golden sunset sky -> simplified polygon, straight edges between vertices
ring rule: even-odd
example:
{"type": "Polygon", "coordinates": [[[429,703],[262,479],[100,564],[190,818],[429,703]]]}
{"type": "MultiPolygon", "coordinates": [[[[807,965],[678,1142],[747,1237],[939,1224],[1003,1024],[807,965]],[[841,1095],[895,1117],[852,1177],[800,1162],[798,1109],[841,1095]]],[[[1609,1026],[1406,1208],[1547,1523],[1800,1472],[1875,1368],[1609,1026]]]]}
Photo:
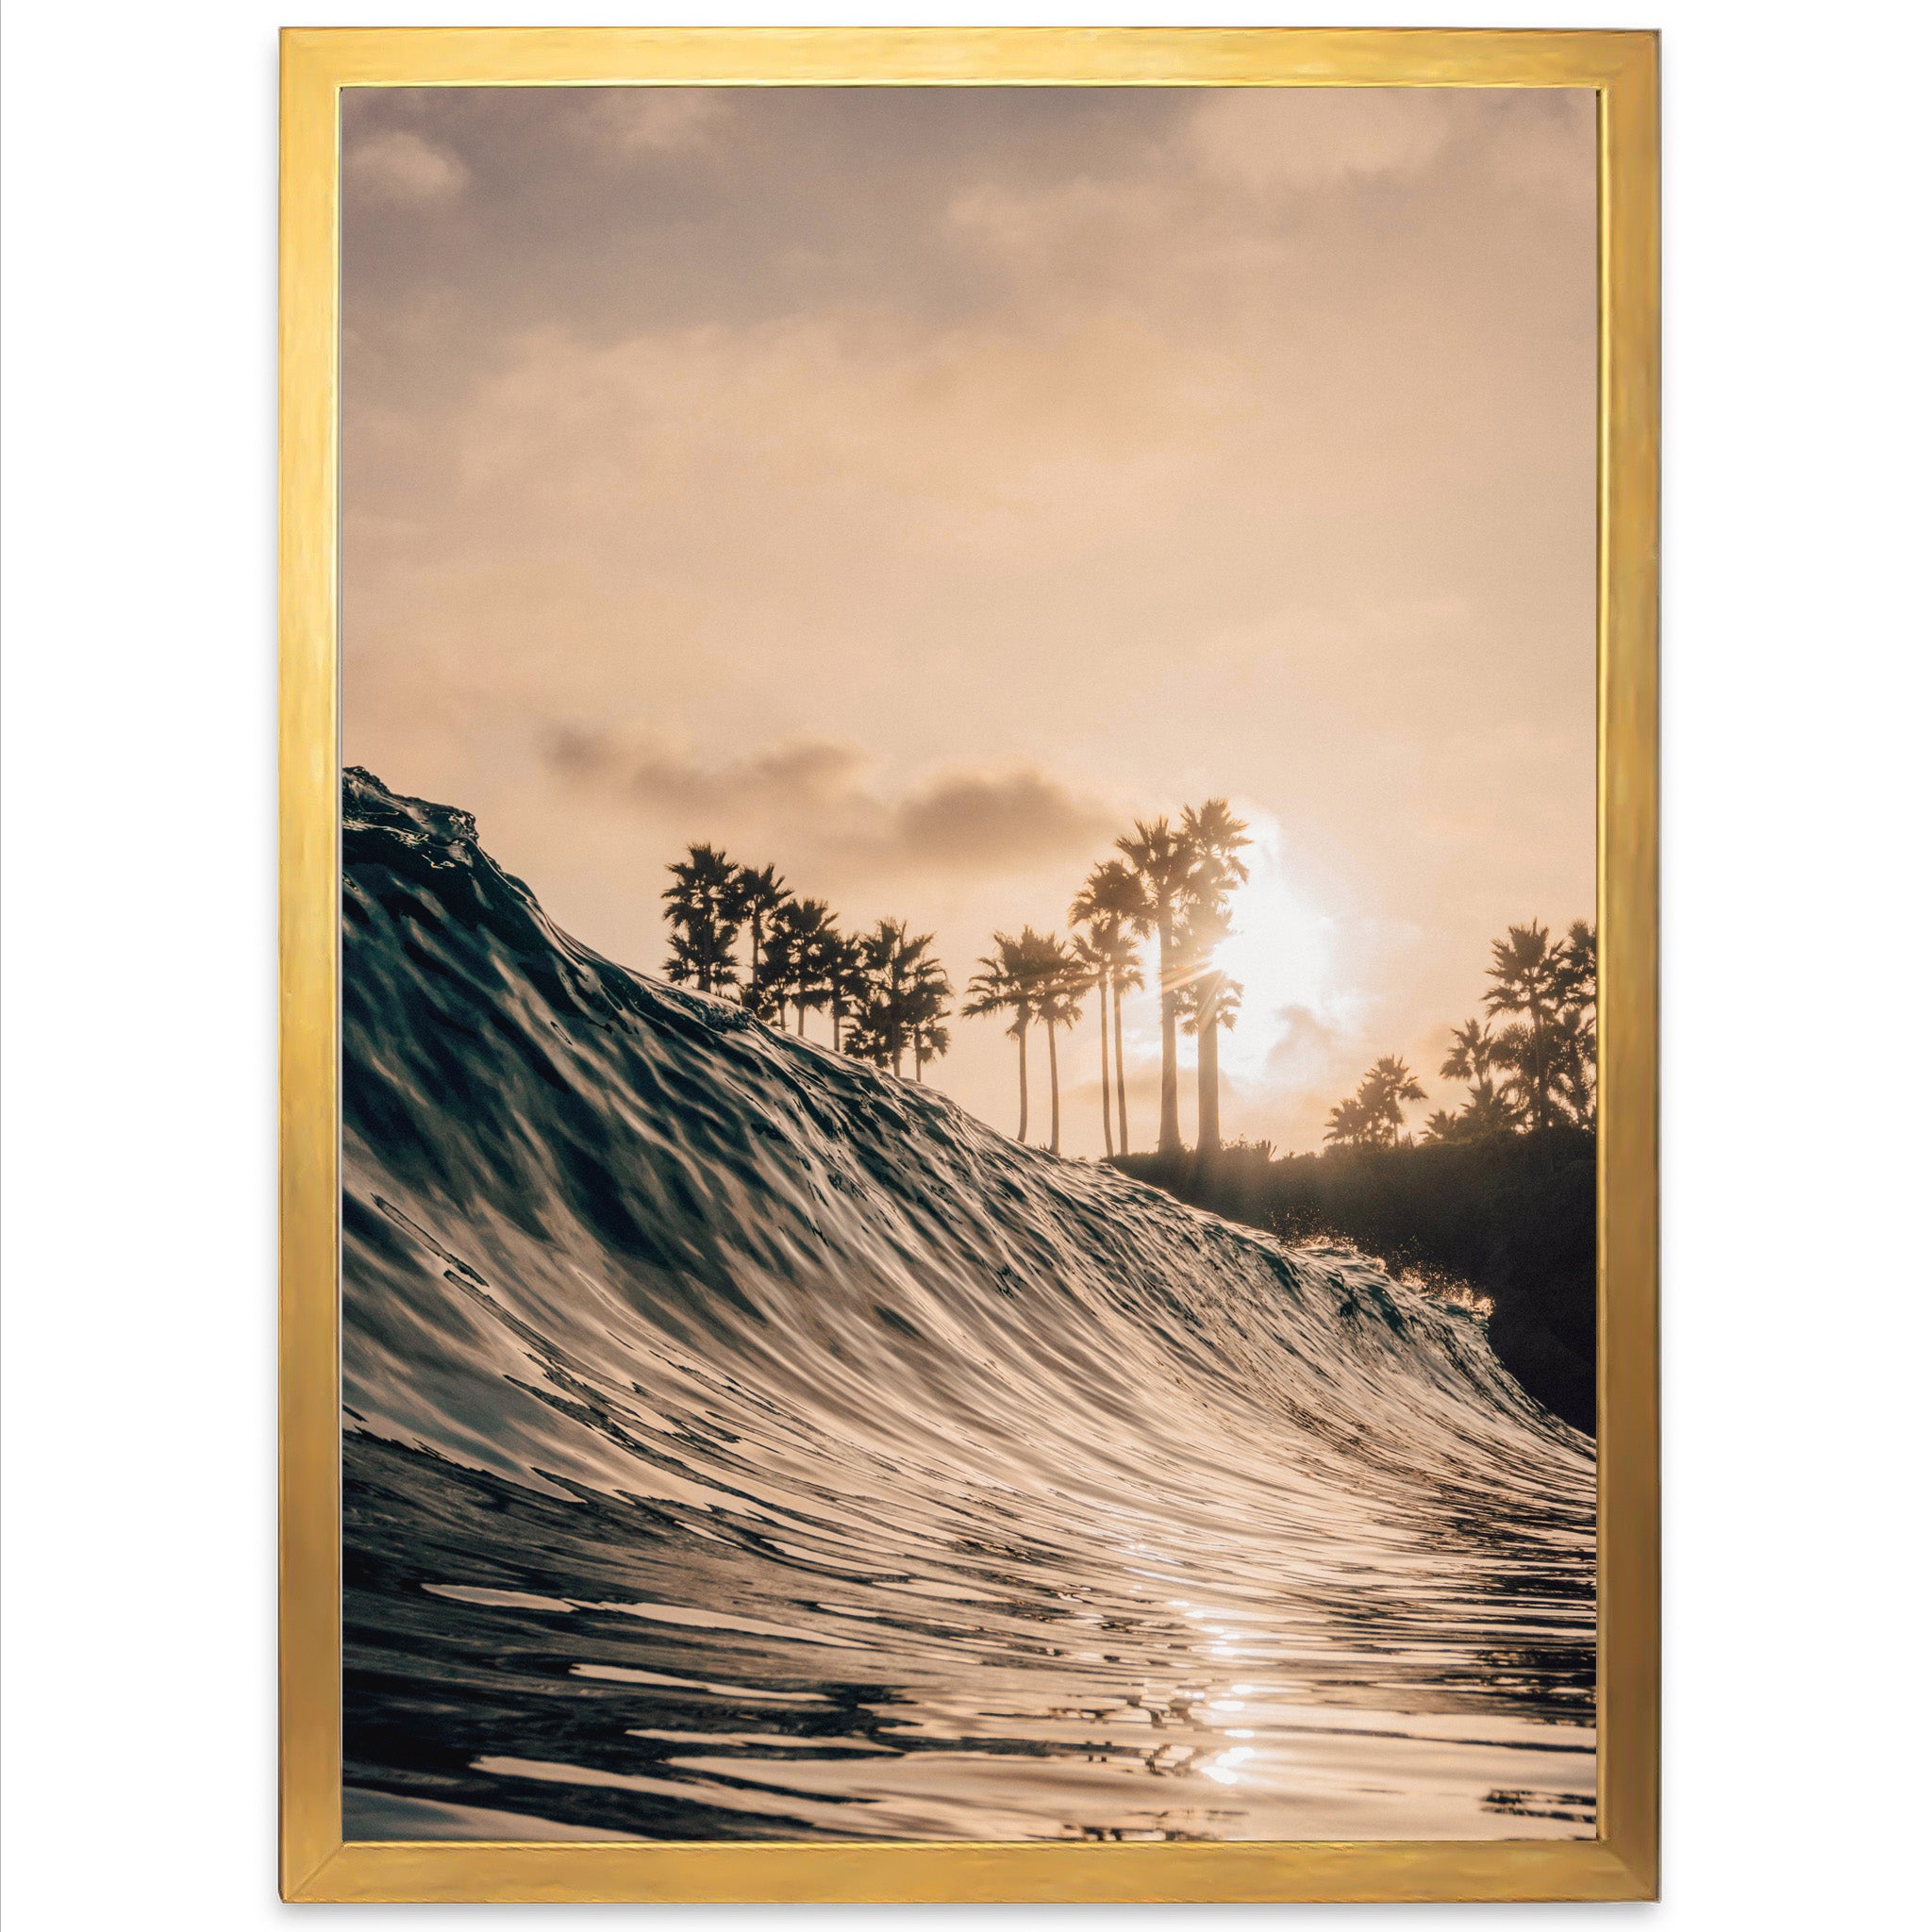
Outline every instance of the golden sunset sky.
{"type": "MultiPolygon", "coordinates": [[[[1460,1097],[1437,1073],[1451,1024],[1477,1010],[1488,941],[1511,922],[1593,917],[1594,122],[1591,95],[1549,91],[937,89],[350,91],[344,107],[344,753],[393,788],[474,810],[484,843],[576,938],[637,970],[661,970],[664,867],[690,841],[714,841],[860,924],[893,914],[926,931],[960,989],[995,926],[1064,929],[1068,898],[1128,821],[1225,794],[1257,838],[1227,958],[1247,1001],[1224,1048],[1224,1130],[1304,1149],[1376,1055],[1405,1054],[1437,1106],[1460,1097]]],[[[958,1021],[935,1083],[1008,1132],[1016,1122],[1014,1051],[996,1021],[958,1021]]],[[[1067,1152],[1099,1153],[1098,1035],[1091,1014],[1062,1051],[1067,1152]]],[[[1152,996],[1133,1000],[1127,1034],[1135,1146],[1154,1142],[1158,1032],[1152,996]]],[[[1191,1043],[1183,1041],[1183,1127],[1191,1135],[1191,1043]]],[[[1044,1132],[1044,1053],[1036,1051],[1034,1126],[1044,1132]]]]}

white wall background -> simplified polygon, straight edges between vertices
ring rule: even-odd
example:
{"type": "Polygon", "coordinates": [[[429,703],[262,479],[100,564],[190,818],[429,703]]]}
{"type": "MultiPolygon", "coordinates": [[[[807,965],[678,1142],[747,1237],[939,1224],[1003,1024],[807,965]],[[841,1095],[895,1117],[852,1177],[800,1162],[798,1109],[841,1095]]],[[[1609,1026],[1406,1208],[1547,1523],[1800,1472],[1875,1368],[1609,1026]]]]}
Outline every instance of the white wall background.
{"type": "MultiPolygon", "coordinates": [[[[9,10],[6,120],[7,1811],[10,1923],[42,1926],[252,1928],[277,1916],[274,1898],[274,30],[287,15],[269,0],[19,0],[9,10]]],[[[1665,1918],[1685,1928],[1905,1924],[1922,1907],[1929,1644],[1922,1566],[1925,1197],[1925,97],[1932,59],[1921,8],[1651,0],[1647,7],[1480,0],[1448,10],[1322,2],[1324,24],[1663,25],[1667,106],[1666,1046],[1667,1897],[1665,1918]]],[[[1161,21],[1189,8],[1127,3],[1048,8],[839,4],[727,10],[572,3],[571,21],[671,19],[1161,21]]],[[[308,23],[541,21],[548,8],[369,1],[300,9],[308,23]]],[[[1582,1908],[1458,1908],[1461,1926],[1547,1923],[1582,1908]]],[[[1226,23],[1291,17],[1221,0],[1226,23]]],[[[535,1922],[544,1908],[497,1908],[495,1925],[535,1922]]]]}

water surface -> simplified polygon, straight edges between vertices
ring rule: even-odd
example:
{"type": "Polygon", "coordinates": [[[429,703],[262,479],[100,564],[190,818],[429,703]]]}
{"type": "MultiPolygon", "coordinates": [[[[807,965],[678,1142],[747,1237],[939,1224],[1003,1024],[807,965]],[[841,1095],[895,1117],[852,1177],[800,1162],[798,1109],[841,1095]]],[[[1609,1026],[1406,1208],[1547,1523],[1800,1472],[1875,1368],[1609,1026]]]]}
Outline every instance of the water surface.
{"type": "Polygon", "coordinates": [[[466,814],[395,797],[356,771],[344,783],[345,1813],[350,1837],[1176,1839],[1591,1836],[1594,1828],[1593,1468],[1590,1442],[1531,1404],[1493,1359],[1477,1318],[1425,1299],[1345,1250],[1286,1249],[1101,1168],[1020,1147],[936,1094],[758,1025],[735,1008],[643,980],[576,946],[477,847],[466,814]]]}

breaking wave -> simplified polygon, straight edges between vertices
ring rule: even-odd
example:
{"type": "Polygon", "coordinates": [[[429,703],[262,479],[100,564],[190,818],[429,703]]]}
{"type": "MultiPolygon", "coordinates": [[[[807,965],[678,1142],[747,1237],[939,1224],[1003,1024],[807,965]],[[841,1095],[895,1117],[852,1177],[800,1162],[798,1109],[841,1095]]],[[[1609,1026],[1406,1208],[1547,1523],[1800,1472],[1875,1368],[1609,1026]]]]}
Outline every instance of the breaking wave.
{"type": "Polygon", "coordinates": [[[481,850],[467,813],[402,797],[353,768],[343,781],[345,1822],[351,1838],[1297,1838],[1589,1836],[1593,1829],[1593,1468],[1590,1442],[1531,1403],[1493,1358],[1479,1319],[1415,1294],[1352,1252],[1281,1246],[1095,1165],[1018,1145],[941,1096],[609,963],[568,939],[481,850]]]}

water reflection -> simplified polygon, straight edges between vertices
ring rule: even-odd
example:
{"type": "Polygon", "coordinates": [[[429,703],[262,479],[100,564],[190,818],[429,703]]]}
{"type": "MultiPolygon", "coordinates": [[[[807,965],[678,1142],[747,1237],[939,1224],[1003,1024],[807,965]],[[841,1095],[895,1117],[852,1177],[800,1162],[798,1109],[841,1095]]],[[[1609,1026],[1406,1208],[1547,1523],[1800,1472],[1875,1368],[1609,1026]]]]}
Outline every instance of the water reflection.
{"type": "Polygon", "coordinates": [[[865,1563],[863,1541],[821,1564],[803,1516],[774,1538],[769,1515],[713,1510],[677,1523],[660,1502],[617,1501],[583,1490],[557,1498],[396,1445],[353,1437],[347,1446],[348,1821],[370,1836],[462,1836],[465,1817],[535,1820],[542,1828],[650,1838],[1010,1838],[1151,1839],[1590,1835],[1593,1829],[1593,1611],[1588,1583],[1588,1510],[1554,1509],[1457,1541],[1457,1516],[1398,1562],[1285,1577],[1233,1536],[1205,1537],[1193,1568],[1219,1587],[1196,1598],[1151,1594],[1145,1578],[1188,1559],[1117,1538],[1110,1572],[1095,1565],[1106,1533],[1062,1551],[988,1525],[924,1552],[923,1563],[865,1563]]]}

